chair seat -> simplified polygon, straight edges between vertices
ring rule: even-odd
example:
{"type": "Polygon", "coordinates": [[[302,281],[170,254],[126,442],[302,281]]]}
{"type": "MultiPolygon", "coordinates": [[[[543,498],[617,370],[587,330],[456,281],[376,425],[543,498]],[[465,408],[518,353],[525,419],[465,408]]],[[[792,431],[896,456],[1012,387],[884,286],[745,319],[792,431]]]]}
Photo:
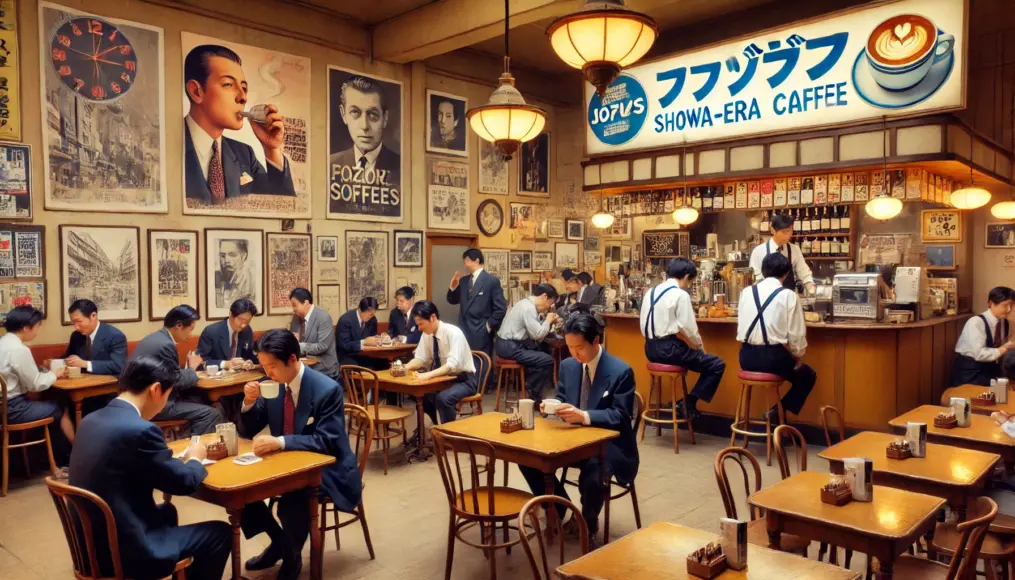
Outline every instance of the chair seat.
{"type": "Polygon", "coordinates": [[[495,361],[497,366],[516,367],[522,366],[514,360],[510,359],[503,358],[499,356],[495,356],[495,361]]]}
{"type": "Polygon", "coordinates": [[[681,374],[685,374],[687,371],[683,367],[661,363],[648,362],[647,369],[651,372],[664,372],[681,374]]]}
{"type": "Polygon", "coordinates": [[[166,421],[156,421],[153,423],[161,429],[174,428],[179,428],[184,427],[188,425],[188,420],[168,420],[166,421]]]}
{"type": "MultiPolygon", "coordinates": [[[[748,541],[752,544],[765,547],[769,547],[769,541],[765,519],[757,519],[748,523],[748,541]]],[[[810,544],[810,540],[799,536],[783,533],[780,538],[780,551],[792,553],[801,553],[805,554],[810,544]]]]}
{"type": "Polygon", "coordinates": [[[1015,536],[1015,517],[1001,512],[999,511],[989,527],[990,532],[1006,536],[1015,536]]]}
{"type": "Polygon", "coordinates": [[[774,374],[741,370],[738,374],[738,377],[742,380],[758,382],[763,382],[780,383],[786,382],[784,378],[774,374]]]}
{"type": "MultiPolygon", "coordinates": [[[[1012,541],[996,534],[988,532],[984,538],[980,554],[981,559],[1000,560],[1008,560],[1015,552],[1012,541]]],[[[961,533],[956,530],[956,524],[952,522],[938,524],[935,529],[933,540],[934,548],[946,555],[953,554],[961,539],[961,533]]]]}
{"type": "Polygon", "coordinates": [[[525,504],[535,496],[531,493],[507,487],[493,487],[495,513],[489,514],[489,508],[488,489],[484,488],[477,491],[479,513],[474,512],[472,489],[457,494],[455,504],[459,509],[463,509],[462,498],[464,494],[464,511],[474,515],[501,517],[513,517],[518,515],[525,504]]]}
{"type": "Polygon", "coordinates": [[[478,392],[477,394],[465,397],[462,398],[459,402],[459,404],[465,403],[469,403],[473,402],[482,401],[484,395],[478,392]]]}
{"type": "Polygon", "coordinates": [[[55,421],[51,416],[46,418],[25,423],[9,423],[7,426],[7,430],[12,432],[17,431],[21,431],[41,427],[52,423],[55,421]]]}
{"type": "Polygon", "coordinates": [[[389,405],[380,405],[375,416],[372,406],[367,410],[373,418],[375,422],[386,423],[402,420],[412,415],[413,411],[401,407],[389,405]]]}
{"type": "Polygon", "coordinates": [[[948,574],[949,566],[945,564],[929,560],[925,558],[917,557],[907,555],[903,555],[895,560],[893,568],[893,577],[897,580],[945,580],[948,574]]]}

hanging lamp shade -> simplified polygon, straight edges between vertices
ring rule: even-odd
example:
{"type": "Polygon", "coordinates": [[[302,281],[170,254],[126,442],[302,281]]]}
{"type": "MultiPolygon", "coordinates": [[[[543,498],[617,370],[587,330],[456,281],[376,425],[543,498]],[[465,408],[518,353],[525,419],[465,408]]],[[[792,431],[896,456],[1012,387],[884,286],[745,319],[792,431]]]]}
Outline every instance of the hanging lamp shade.
{"type": "Polygon", "coordinates": [[[995,204],[991,209],[991,213],[995,218],[1003,220],[1015,220],[1015,201],[1005,201],[995,204]]]}
{"type": "Polygon", "coordinates": [[[903,206],[903,202],[896,198],[888,196],[881,196],[870,200],[865,206],[866,213],[875,219],[884,221],[896,217],[901,211],[903,206]]]}
{"type": "Polygon", "coordinates": [[[633,64],[645,55],[654,43],[658,35],[658,30],[654,21],[651,17],[626,8],[623,0],[586,0],[582,9],[575,13],[558,18],[547,28],[547,35],[554,51],[566,64],[582,71],[586,79],[603,95],[607,87],[619,74],[620,70],[633,64]]]}
{"type": "Polygon", "coordinates": [[[672,216],[675,222],[681,225],[689,225],[695,222],[699,216],[698,210],[689,206],[685,206],[679,208],[673,212],[672,216]]]}
{"type": "Polygon", "coordinates": [[[600,229],[605,229],[611,227],[615,221],[615,217],[611,214],[601,211],[592,216],[591,219],[593,226],[600,229]]]}
{"type": "Polygon", "coordinates": [[[967,186],[951,193],[951,204],[957,209],[976,209],[984,206],[990,201],[991,197],[990,192],[983,188],[976,186],[972,183],[967,186]]]}
{"type": "Polygon", "coordinates": [[[480,138],[493,143],[504,155],[510,160],[521,143],[529,141],[539,135],[545,126],[547,114],[543,109],[527,104],[521,94],[514,86],[514,77],[506,70],[500,77],[500,85],[491,96],[489,103],[470,109],[466,115],[473,130],[480,138]]]}

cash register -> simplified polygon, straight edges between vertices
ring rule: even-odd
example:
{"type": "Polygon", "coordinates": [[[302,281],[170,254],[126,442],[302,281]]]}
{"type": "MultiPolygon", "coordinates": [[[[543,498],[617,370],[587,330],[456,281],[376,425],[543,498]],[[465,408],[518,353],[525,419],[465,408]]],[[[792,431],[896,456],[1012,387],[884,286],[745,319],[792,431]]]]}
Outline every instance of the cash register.
{"type": "Polygon", "coordinates": [[[832,291],[832,311],[835,319],[860,319],[872,321],[880,321],[883,316],[883,308],[881,304],[879,293],[879,274],[866,272],[837,273],[833,278],[832,291]]]}

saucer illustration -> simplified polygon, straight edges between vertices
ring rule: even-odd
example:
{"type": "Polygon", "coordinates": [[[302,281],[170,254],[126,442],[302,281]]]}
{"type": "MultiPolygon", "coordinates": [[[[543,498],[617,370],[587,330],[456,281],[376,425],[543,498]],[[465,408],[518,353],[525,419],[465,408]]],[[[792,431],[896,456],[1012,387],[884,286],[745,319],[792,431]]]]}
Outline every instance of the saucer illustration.
{"type": "Polygon", "coordinates": [[[861,50],[853,66],[852,77],[854,87],[861,98],[866,102],[876,107],[890,109],[899,109],[909,107],[919,103],[933,96],[948,79],[953,68],[954,62],[954,54],[949,54],[945,59],[933,64],[925,77],[914,86],[902,91],[893,91],[885,89],[875,81],[871,73],[870,64],[865,55],[865,51],[861,50]]]}

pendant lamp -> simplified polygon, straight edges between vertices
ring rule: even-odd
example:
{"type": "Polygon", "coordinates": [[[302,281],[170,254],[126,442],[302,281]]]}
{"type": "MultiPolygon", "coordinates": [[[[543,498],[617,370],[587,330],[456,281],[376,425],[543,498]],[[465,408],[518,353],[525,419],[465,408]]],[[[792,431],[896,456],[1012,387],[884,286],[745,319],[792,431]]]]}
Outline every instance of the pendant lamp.
{"type": "Polygon", "coordinates": [[[682,170],[684,174],[683,188],[681,200],[681,207],[677,208],[672,214],[674,221],[680,225],[686,226],[695,222],[699,216],[698,210],[691,206],[689,198],[689,189],[687,185],[686,156],[686,142],[681,156],[682,170]]]}
{"type": "Polygon", "coordinates": [[[615,216],[605,211],[603,207],[603,195],[601,190],[600,210],[591,217],[591,221],[594,227],[601,229],[611,228],[615,220],[615,216]]]}
{"type": "Polygon", "coordinates": [[[885,221],[896,217],[901,211],[903,207],[902,201],[890,195],[889,191],[887,167],[888,146],[887,139],[887,117],[883,116],[883,131],[882,129],[884,143],[883,156],[883,172],[885,176],[885,183],[884,188],[878,196],[869,200],[865,206],[866,213],[875,219],[885,221]]]}

